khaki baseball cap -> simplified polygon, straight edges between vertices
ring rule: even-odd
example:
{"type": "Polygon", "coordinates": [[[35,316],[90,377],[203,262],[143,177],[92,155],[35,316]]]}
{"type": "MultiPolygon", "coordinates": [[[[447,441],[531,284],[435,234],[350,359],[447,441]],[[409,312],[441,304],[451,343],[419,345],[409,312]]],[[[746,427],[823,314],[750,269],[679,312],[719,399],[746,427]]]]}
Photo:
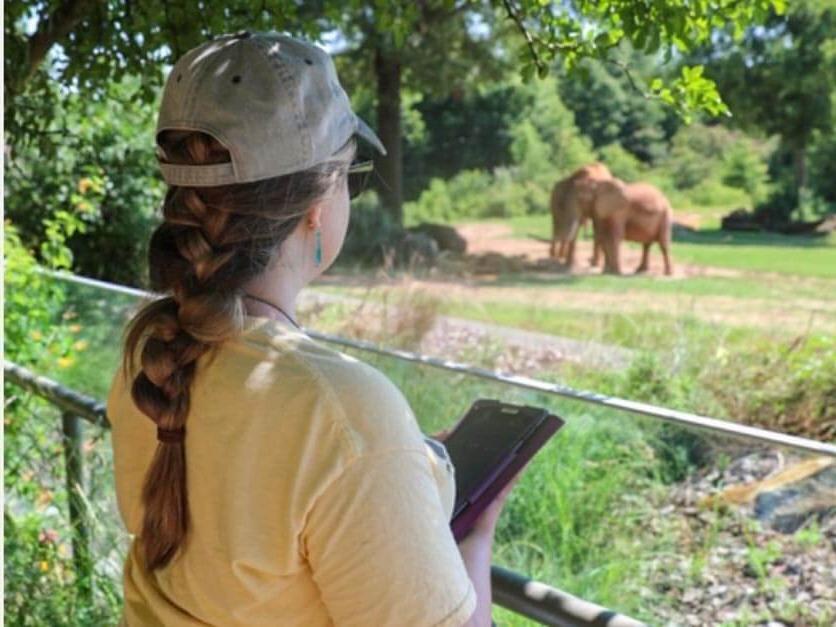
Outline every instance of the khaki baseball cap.
{"type": "Polygon", "coordinates": [[[366,123],[353,113],[346,93],[339,83],[333,61],[327,53],[316,45],[274,32],[241,32],[236,34],[222,35],[187,52],[175,63],[165,83],[156,129],[156,135],[163,179],[172,186],[211,186],[250,182],[304,170],[328,160],[354,135],[361,137],[382,154],[386,154],[382,142],[366,123]],[[207,165],[181,165],[165,163],[166,155],[159,143],[160,132],[169,129],[198,130],[212,135],[229,150],[232,162],[207,165]]]}

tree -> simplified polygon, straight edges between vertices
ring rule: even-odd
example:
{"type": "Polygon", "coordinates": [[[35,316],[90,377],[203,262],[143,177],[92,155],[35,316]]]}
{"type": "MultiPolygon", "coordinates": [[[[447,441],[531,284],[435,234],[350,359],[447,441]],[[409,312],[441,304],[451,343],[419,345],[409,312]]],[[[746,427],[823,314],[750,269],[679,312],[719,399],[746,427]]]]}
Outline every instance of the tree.
{"type": "Polygon", "coordinates": [[[433,95],[446,95],[458,89],[463,82],[472,88],[485,79],[498,78],[508,64],[499,57],[493,39],[485,36],[484,30],[496,31],[498,27],[489,3],[445,0],[431,0],[423,2],[377,0],[372,9],[359,2],[350,3],[336,21],[347,42],[345,56],[350,63],[340,63],[349,83],[360,82],[364,76],[374,76],[377,129],[388,153],[385,157],[376,156],[375,160],[380,182],[378,189],[382,203],[396,224],[402,224],[403,182],[402,94],[404,90],[433,95]]]}
{"type": "Polygon", "coordinates": [[[718,39],[716,49],[702,54],[709,58],[708,73],[717,83],[732,109],[738,125],[746,129],[756,129],[767,134],[780,136],[783,150],[791,156],[793,168],[794,194],[796,201],[802,188],[808,185],[807,154],[811,141],[817,133],[827,135],[833,131],[834,111],[831,97],[836,79],[836,3],[831,0],[801,0],[794,2],[786,15],[771,15],[765,27],[748,29],[741,43],[736,45],[727,37],[718,39]]]}
{"type": "MultiPolygon", "coordinates": [[[[559,56],[570,70],[585,58],[606,58],[624,39],[645,53],[685,51],[710,40],[714,28],[730,24],[742,32],[744,25],[760,22],[771,6],[782,11],[783,0],[702,0],[695,4],[675,0],[571,0],[548,2],[541,0],[374,0],[366,3],[361,0],[230,0],[221,6],[204,0],[44,0],[34,5],[18,2],[7,4],[5,26],[5,111],[9,145],[35,136],[46,145],[39,96],[50,79],[92,98],[101,97],[108,82],[117,81],[125,74],[143,76],[143,87],[135,96],[137,103],[151,104],[162,80],[160,68],[213,34],[244,29],[265,30],[276,29],[315,38],[328,31],[344,31],[349,42],[356,42],[372,60],[377,82],[378,129],[391,154],[379,163],[390,211],[399,220],[401,199],[400,94],[407,66],[433,58],[434,84],[441,87],[454,56],[423,55],[427,42],[438,42],[433,50],[472,50],[475,43],[493,41],[478,34],[496,23],[493,16],[506,16],[522,36],[516,58],[524,77],[547,73],[549,65],[559,56]],[[38,70],[58,44],[65,50],[65,61],[48,76],[38,70]],[[35,24],[32,33],[25,30],[28,22],[35,24]]],[[[712,82],[703,77],[701,67],[684,67],[680,76],[667,83],[658,78],[649,82],[648,92],[684,112],[697,108],[719,113],[725,109],[712,82]]],[[[469,80],[473,78],[465,66],[459,76],[469,80]]],[[[508,55],[507,46],[497,45],[498,53],[508,55]]]]}
{"type": "Polygon", "coordinates": [[[638,80],[645,81],[660,69],[658,60],[626,49],[613,52],[617,63],[586,60],[581,67],[583,74],[575,73],[560,81],[560,92],[562,100],[575,114],[576,123],[582,132],[590,137],[597,148],[617,143],[635,157],[646,163],[653,163],[664,156],[668,141],[675,131],[679,121],[671,109],[657,99],[645,97],[634,88],[620,66],[629,66],[638,80]]]}

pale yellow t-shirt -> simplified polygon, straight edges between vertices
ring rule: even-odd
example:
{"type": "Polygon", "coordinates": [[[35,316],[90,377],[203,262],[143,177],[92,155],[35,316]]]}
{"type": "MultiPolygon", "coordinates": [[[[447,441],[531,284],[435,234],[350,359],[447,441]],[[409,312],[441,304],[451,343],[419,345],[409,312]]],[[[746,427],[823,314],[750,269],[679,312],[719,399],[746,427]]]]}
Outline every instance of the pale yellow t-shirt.
{"type": "MultiPolygon", "coordinates": [[[[404,397],[388,378],[372,367],[265,318],[248,318],[244,334],[225,343],[213,359],[201,358],[193,386],[185,441],[191,530],[186,543],[169,566],[150,574],[142,567],[141,538],[134,537],[125,566],[123,623],[131,627],[216,625],[226,627],[268,625],[454,626],[463,624],[475,610],[476,596],[449,528],[455,489],[452,470],[442,448],[425,440],[404,397]]],[[[141,531],[143,479],[157,444],[155,424],[135,407],[121,372],[116,372],[106,408],[111,422],[117,497],[120,512],[128,531],[136,536],[141,531]]]]}

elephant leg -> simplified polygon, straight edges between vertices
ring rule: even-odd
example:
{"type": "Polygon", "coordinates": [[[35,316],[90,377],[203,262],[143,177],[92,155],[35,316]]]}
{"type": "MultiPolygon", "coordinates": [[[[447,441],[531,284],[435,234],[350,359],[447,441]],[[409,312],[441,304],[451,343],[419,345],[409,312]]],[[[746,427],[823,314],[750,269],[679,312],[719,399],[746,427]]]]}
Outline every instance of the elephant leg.
{"type": "Polygon", "coordinates": [[[670,245],[672,238],[672,219],[669,215],[663,226],[659,241],[659,245],[662,252],[664,263],[664,269],[665,275],[669,276],[673,274],[672,269],[672,264],[670,256],[670,245]]]}
{"type": "Polygon", "coordinates": [[[621,274],[620,257],[620,247],[623,236],[623,225],[614,220],[607,220],[603,241],[605,256],[605,272],[619,275],[621,274]]]}
{"type": "Polygon", "coordinates": [[[642,256],[640,264],[635,271],[637,274],[646,272],[648,270],[649,254],[651,243],[643,243],[642,256]]]}
{"type": "Polygon", "coordinates": [[[593,219],[593,249],[592,256],[590,259],[590,265],[596,268],[599,264],[603,250],[601,234],[602,228],[601,224],[597,221],[593,219]]]}
{"type": "Polygon", "coordinates": [[[664,262],[665,274],[669,276],[672,275],[672,265],[669,252],[669,241],[666,241],[664,238],[659,241],[659,245],[662,252],[664,262]]]}
{"type": "Polygon", "coordinates": [[[570,268],[574,266],[576,239],[572,239],[567,242],[565,262],[567,267],[570,268]]]}
{"type": "Polygon", "coordinates": [[[568,242],[566,239],[561,239],[560,246],[557,255],[557,259],[563,259],[567,256],[568,242]]]}

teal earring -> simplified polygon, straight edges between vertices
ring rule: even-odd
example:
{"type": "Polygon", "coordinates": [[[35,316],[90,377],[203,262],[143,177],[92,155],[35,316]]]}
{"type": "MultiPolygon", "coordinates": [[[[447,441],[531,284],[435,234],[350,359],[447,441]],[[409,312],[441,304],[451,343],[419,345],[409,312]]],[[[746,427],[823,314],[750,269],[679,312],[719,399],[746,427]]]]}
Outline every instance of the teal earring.
{"type": "Polygon", "coordinates": [[[318,268],[321,264],[322,260],[322,251],[321,232],[318,227],[315,233],[315,253],[314,258],[315,264],[318,268]]]}

